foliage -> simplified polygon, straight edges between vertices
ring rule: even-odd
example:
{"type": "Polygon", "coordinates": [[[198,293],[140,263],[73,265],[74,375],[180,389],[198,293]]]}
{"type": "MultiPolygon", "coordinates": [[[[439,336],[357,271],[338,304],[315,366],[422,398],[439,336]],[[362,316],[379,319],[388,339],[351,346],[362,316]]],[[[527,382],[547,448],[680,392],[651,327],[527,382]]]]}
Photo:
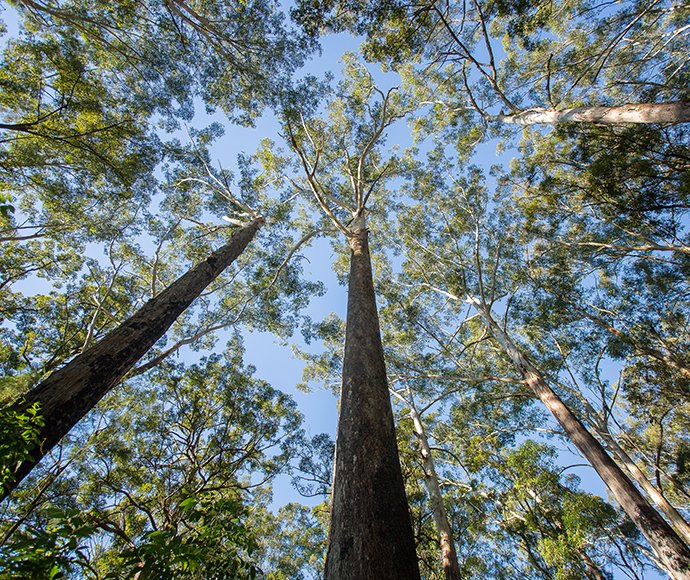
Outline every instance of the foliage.
{"type": "Polygon", "coordinates": [[[14,480],[14,467],[30,456],[30,452],[36,445],[40,445],[39,432],[45,421],[40,414],[40,405],[36,403],[27,409],[25,413],[18,413],[9,409],[0,409],[0,485],[6,489],[14,480]]]}
{"type": "Polygon", "coordinates": [[[261,520],[258,526],[262,533],[257,555],[260,559],[260,564],[263,574],[258,576],[267,580],[316,580],[323,577],[324,556],[326,547],[329,506],[324,502],[312,508],[292,502],[280,507],[276,515],[269,512],[260,514],[261,520]]]}
{"type": "MultiPolygon", "coordinates": [[[[344,231],[365,206],[372,235],[381,328],[391,387],[413,390],[429,433],[464,576],[498,578],[642,577],[654,564],[644,540],[614,506],[582,488],[569,467],[568,442],[526,388],[522,376],[465,302],[477,296],[559,395],[601,441],[621,448],[663,496],[685,513],[690,505],[688,258],[689,143],[687,126],[567,124],[518,132],[502,122],[502,114],[577,106],[688,100],[688,7],[674,1],[484,0],[469,2],[352,2],[299,0],[291,10],[294,30],[274,2],[102,2],[17,0],[20,34],[4,42],[0,62],[0,398],[10,401],[80,353],[225,240],[233,228],[219,226],[220,216],[243,220],[244,206],[258,208],[268,223],[251,248],[176,323],[133,372],[71,435],[51,464],[41,465],[5,509],[0,548],[7,578],[320,578],[326,539],[327,503],[313,509],[290,503],[271,514],[269,482],[287,473],[303,495],[325,495],[330,484],[333,444],[328,435],[304,436],[295,403],[242,366],[241,330],[268,330],[285,341],[297,328],[320,351],[306,354],[305,380],[337,385],[341,374],[344,321],[337,313],[316,321],[303,314],[311,296],[324,290],[303,265],[312,239],[344,231]],[[282,134],[267,134],[258,151],[241,155],[234,174],[211,161],[226,128],[217,122],[202,130],[194,112],[201,105],[235,123],[253,125],[268,105],[279,110],[282,134]],[[359,34],[364,60],[381,62],[388,76],[368,70],[357,56],[347,52],[340,83],[291,76],[327,32],[359,34]],[[487,142],[498,137],[513,157],[510,168],[487,170],[487,142]],[[175,134],[182,122],[193,122],[185,146],[175,134]],[[398,151],[396,143],[416,138],[416,147],[398,151]],[[170,359],[190,344],[184,365],[170,359]]],[[[407,410],[398,406],[398,440],[422,569],[428,579],[442,577],[435,531],[407,410]]],[[[40,408],[19,416],[0,411],[2,477],[39,442],[40,408]]],[[[348,248],[336,241],[334,266],[344,282],[348,248]]]]}
{"type": "MultiPolygon", "coordinates": [[[[211,496],[205,497],[203,493],[201,497],[191,496],[181,501],[178,506],[181,511],[181,516],[192,532],[186,536],[167,530],[157,530],[146,533],[140,545],[122,552],[123,566],[126,571],[125,578],[154,578],[159,579],[206,578],[214,580],[255,579],[258,571],[251,558],[256,546],[256,541],[240,519],[244,515],[242,506],[230,500],[215,499],[211,496]]],[[[112,573],[104,578],[120,578],[120,574],[112,573]]]]}
{"type": "MultiPolygon", "coordinates": [[[[208,494],[186,497],[178,506],[185,523],[191,532],[183,533],[172,529],[154,530],[143,535],[139,544],[120,552],[121,570],[104,574],[103,579],[130,578],[172,578],[255,579],[258,571],[251,558],[257,544],[241,520],[245,509],[237,502],[214,498],[208,494]]],[[[49,579],[66,577],[78,570],[88,578],[94,574],[89,546],[100,533],[102,524],[96,525],[91,517],[74,509],[66,510],[51,508],[43,514],[49,519],[44,528],[37,528],[16,532],[11,540],[0,548],[7,571],[0,574],[1,578],[26,578],[49,579]]]]}
{"type": "Polygon", "coordinates": [[[4,580],[27,578],[34,578],[38,580],[52,580],[66,577],[70,572],[80,568],[88,570],[88,557],[86,551],[86,541],[96,532],[96,528],[88,523],[88,519],[77,510],[63,510],[51,507],[45,514],[49,519],[44,529],[30,529],[16,532],[10,541],[0,546],[0,553],[6,568],[0,572],[0,577],[4,580]]]}
{"type": "Polygon", "coordinates": [[[82,426],[82,435],[61,452],[67,455],[70,467],[54,484],[66,494],[57,502],[68,505],[89,526],[84,545],[72,546],[64,523],[56,522],[49,502],[32,505],[36,491],[17,496],[16,517],[4,526],[17,526],[23,535],[22,544],[7,544],[19,563],[33,549],[45,544],[51,550],[42,561],[48,562],[51,556],[66,574],[72,564],[80,566],[87,577],[134,577],[139,573],[154,577],[227,578],[252,578],[259,572],[252,555],[257,549],[257,532],[247,525],[252,490],[259,489],[287,467],[301,444],[300,416],[290,398],[250,376],[253,369],[242,369],[240,342],[230,344],[224,357],[214,356],[198,365],[169,367],[133,388],[112,393],[88,420],[102,425],[94,431],[82,426]]]}

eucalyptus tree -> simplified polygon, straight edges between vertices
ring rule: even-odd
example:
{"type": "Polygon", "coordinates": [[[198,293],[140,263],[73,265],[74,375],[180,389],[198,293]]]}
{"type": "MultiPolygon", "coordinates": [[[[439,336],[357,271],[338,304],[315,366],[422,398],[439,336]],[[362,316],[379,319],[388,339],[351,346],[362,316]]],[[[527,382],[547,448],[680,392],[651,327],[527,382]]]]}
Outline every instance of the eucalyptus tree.
{"type": "Polygon", "coordinates": [[[569,469],[555,465],[556,448],[530,439],[508,449],[499,440],[488,435],[481,440],[477,437],[469,442],[455,439],[454,456],[467,462],[465,468],[475,482],[480,476],[483,483],[467,490],[464,501],[481,505],[487,517],[495,522],[495,541],[507,540],[514,544],[522,562],[512,564],[516,570],[523,566],[524,573],[543,578],[576,578],[603,579],[609,575],[611,567],[633,577],[642,578],[645,571],[645,556],[638,546],[639,531],[623,516],[601,498],[578,489],[579,477],[568,473],[569,469]]]}
{"type": "Polygon", "coordinates": [[[3,45],[1,106],[2,112],[2,195],[18,210],[14,219],[2,220],[2,241],[15,243],[7,283],[49,267],[79,270],[84,243],[110,241],[114,224],[128,214],[134,220],[157,193],[155,169],[177,152],[174,144],[162,142],[161,134],[179,129],[180,120],[189,121],[194,117],[194,99],[201,96],[209,112],[218,107],[234,122],[250,124],[268,103],[276,103],[287,78],[314,46],[285,25],[283,15],[266,2],[245,3],[231,7],[220,4],[160,3],[119,3],[117,7],[97,2],[62,2],[20,1],[11,3],[17,11],[19,34],[3,45]]]}
{"type": "MultiPolygon", "coordinates": [[[[300,100],[290,103],[284,114],[283,129],[292,151],[298,174],[285,174],[290,168],[286,159],[267,149],[260,155],[288,185],[286,196],[307,196],[304,217],[309,220],[315,213],[322,230],[344,235],[351,251],[345,341],[328,547],[324,575],[328,579],[356,577],[420,578],[400,467],[378,319],[368,238],[385,216],[385,183],[405,170],[405,163],[393,155],[386,159],[381,151],[386,132],[395,121],[404,117],[408,111],[404,96],[394,88],[385,93],[375,86],[373,78],[351,55],[346,55],[343,78],[336,93],[328,99],[325,109],[327,120],[319,116],[317,108],[300,106],[300,100]]],[[[320,230],[312,230],[303,237],[305,242],[320,230]]]]}
{"type": "MultiPolygon", "coordinates": [[[[160,251],[172,237],[183,242],[180,224],[192,216],[177,216],[164,226],[147,213],[153,196],[167,198],[154,172],[164,160],[173,166],[182,152],[178,142],[162,143],[155,128],[171,131],[179,127],[179,120],[192,120],[194,98],[201,95],[209,111],[218,106],[234,121],[249,124],[268,103],[275,102],[289,75],[314,45],[286,28],[282,14],[263,2],[238,6],[155,3],[111,6],[97,3],[66,2],[58,5],[39,2],[17,2],[21,35],[8,41],[3,53],[3,132],[9,137],[4,141],[3,188],[16,198],[17,216],[4,219],[3,280],[8,344],[3,345],[11,370],[17,372],[8,396],[12,398],[100,338],[91,353],[113,356],[114,349],[128,352],[122,365],[101,361],[110,371],[82,377],[85,387],[96,376],[104,381],[85,398],[71,377],[66,384],[59,379],[89,358],[79,358],[46,380],[56,387],[61,404],[43,392],[44,382],[11,407],[13,414],[42,405],[41,432],[31,452],[34,460],[46,453],[165,333],[167,329],[244,248],[264,219],[245,204],[224,199],[226,212],[238,211],[251,219],[224,248],[209,256],[188,249],[183,255],[203,264],[159,294],[159,287],[172,283],[174,260],[164,267],[160,251]],[[98,262],[83,256],[89,242],[107,243],[113,274],[93,291],[93,303],[82,311],[51,308],[61,318],[82,314],[89,322],[83,325],[68,319],[46,361],[28,370],[26,362],[33,358],[31,322],[36,320],[34,305],[45,301],[40,310],[50,316],[48,300],[25,301],[10,285],[29,276],[44,277],[56,284],[73,284],[84,266],[103,279],[98,262]],[[147,264],[131,237],[149,226],[157,241],[156,255],[147,264]],[[151,301],[136,317],[124,323],[133,303],[142,300],[138,268],[143,268],[149,284],[151,301]],[[126,287],[129,301],[114,311],[110,306],[116,290],[126,287]],[[185,284],[209,266],[204,279],[189,287],[185,284]],[[157,309],[163,318],[141,319],[157,309]],[[103,336],[121,322],[114,335],[103,336]]],[[[137,372],[149,369],[182,346],[196,343],[237,322],[238,311],[231,312],[226,294],[224,306],[203,295],[196,329],[189,320],[177,326],[179,338],[172,347],[162,349],[137,372]]],[[[268,275],[256,264],[252,290],[242,294],[263,298],[268,328],[282,323],[276,298],[260,287],[268,275]]],[[[283,267],[295,303],[304,302],[305,297],[295,298],[304,287],[283,267]]],[[[25,474],[30,465],[10,460],[12,472],[25,474]]],[[[196,250],[203,246],[188,229],[188,244],[196,250]]],[[[178,200],[162,207],[169,214],[180,210],[178,200]]],[[[58,305],[72,299],[55,295],[58,305]]],[[[216,227],[205,233],[223,232],[216,227]]],[[[268,250],[262,256],[270,262],[268,250]]]]}
{"type": "MultiPolygon", "coordinates": [[[[602,394],[607,390],[599,376],[598,360],[613,359],[624,365],[616,390],[626,398],[633,427],[619,444],[613,443],[612,449],[631,470],[630,475],[651,495],[660,510],[665,513],[686,538],[690,538],[688,526],[665,496],[678,505],[688,505],[679,480],[671,474],[676,458],[687,445],[682,434],[687,412],[687,363],[686,359],[687,323],[683,310],[687,300],[687,233],[684,223],[687,210],[686,168],[682,160],[687,154],[686,132],[681,128],[653,132],[630,129],[614,132],[600,130],[600,144],[594,145],[590,135],[568,130],[569,134],[578,136],[574,146],[561,143],[547,147],[535,145],[529,158],[516,164],[509,183],[525,216],[525,238],[533,240],[535,251],[528,266],[534,289],[529,305],[516,302],[520,313],[559,341],[562,350],[600,384],[602,394]],[[537,190],[552,192],[556,196],[540,202],[535,196],[537,190]],[[527,313],[537,301],[542,314],[535,317],[527,313]],[[547,163],[559,170],[545,173],[547,163]],[[672,146],[667,142],[671,130],[675,138],[672,146]],[[591,285],[593,275],[597,277],[597,288],[591,285]],[[640,463],[646,475],[634,465],[640,463]]],[[[610,428],[618,430],[608,410],[597,413],[592,409],[587,411],[602,436],[610,440],[610,428]]]]}
{"type": "Polygon", "coordinates": [[[406,397],[392,389],[393,394],[398,398],[410,409],[409,416],[413,423],[415,435],[419,442],[419,452],[433,515],[438,533],[441,550],[441,559],[446,580],[458,580],[462,577],[458,562],[452,530],[444,504],[438,475],[435,466],[432,451],[422,417],[415,404],[412,391],[408,385],[406,397]]]}
{"type": "Polygon", "coordinates": [[[436,123],[442,126],[472,119],[475,126],[471,139],[478,139],[489,125],[501,133],[500,125],[577,121],[595,123],[683,123],[689,121],[687,102],[687,6],[661,0],[649,4],[633,1],[618,3],[615,8],[604,2],[481,2],[411,3],[400,1],[360,4],[335,2],[324,4],[302,0],[293,15],[312,34],[348,30],[366,36],[365,51],[367,57],[393,67],[414,69],[413,82],[420,87],[419,99],[435,106],[436,123]]]}
{"type": "MultiPolygon", "coordinates": [[[[491,311],[506,301],[509,306],[525,281],[525,270],[522,262],[518,223],[511,227],[505,212],[498,212],[494,218],[487,215],[487,192],[477,183],[451,175],[448,190],[437,189],[434,197],[425,198],[425,204],[433,203],[445,220],[441,228],[420,224],[420,215],[415,217],[415,235],[403,238],[409,255],[407,273],[413,276],[415,286],[437,293],[445,300],[467,304],[476,311],[491,336],[518,368],[522,378],[553,414],[564,431],[598,471],[621,505],[647,538],[664,568],[677,577],[685,577],[688,547],[650,505],[565,403],[547,383],[547,375],[537,369],[517,343],[497,321],[491,311]]],[[[549,355],[558,361],[559,355],[557,350],[549,355]]],[[[401,232],[406,232],[409,222],[405,221],[401,232]]],[[[442,157],[436,161],[448,163],[442,157]]]]}
{"type": "Polygon", "coordinates": [[[93,346],[56,371],[11,406],[10,411],[22,416],[27,409],[39,405],[42,423],[36,437],[40,442],[20,464],[11,467],[12,473],[11,481],[5,483],[4,495],[21,480],[44,455],[49,452],[72,427],[93,408],[96,403],[121,380],[132,367],[168,329],[175,320],[194,300],[244,249],[264,222],[262,216],[256,215],[253,220],[234,233],[229,241],[151,300],[135,314],[93,346]]]}
{"type": "Polygon", "coordinates": [[[301,416],[291,398],[252,377],[253,367],[243,368],[241,340],[235,335],[224,352],[187,367],[169,363],[109,394],[89,419],[99,428],[78,432],[69,451],[70,469],[62,474],[55,486],[61,493],[49,492],[32,511],[22,513],[21,501],[15,507],[17,514],[4,520],[3,550],[17,562],[30,563],[27,552],[20,552],[22,534],[40,540],[56,510],[79,511],[91,534],[80,539],[82,575],[88,578],[121,577],[206,577],[211,578],[252,577],[259,571],[253,554],[259,549],[262,515],[266,507],[252,498],[269,489],[270,481],[290,463],[301,443],[301,416]]]}
{"type": "MultiPolygon", "coordinates": [[[[405,286],[393,283],[395,276],[387,260],[379,259],[378,266],[381,273],[377,278],[377,292],[383,303],[381,318],[383,344],[391,390],[406,410],[398,423],[398,441],[404,440],[414,432],[423,442],[425,429],[420,417],[429,409],[452,404],[472,405],[477,418],[483,413],[501,415],[504,421],[513,424],[528,420],[533,425],[539,425],[541,417],[533,417],[529,409],[531,399],[519,380],[510,376],[510,367],[492,352],[493,348],[486,336],[465,321],[457,322],[458,312],[452,305],[435,303],[425,308],[427,295],[424,290],[404,291],[405,286]],[[515,385],[514,397],[505,394],[504,381],[515,385]],[[411,429],[406,420],[408,413],[417,419],[415,429],[411,429]],[[416,414],[411,399],[423,400],[416,414]],[[405,385],[412,386],[414,395],[406,389],[405,385]]],[[[436,569],[436,562],[442,563],[448,577],[455,577],[471,569],[475,556],[470,553],[459,553],[456,559],[453,535],[463,547],[468,546],[465,528],[451,530],[444,515],[448,505],[439,495],[439,482],[430,466],[434,460],[430,456],[431,448],[427,445],[421,449],[426,491],[408,487],[408,497],[415,498],[414,513],[421,509],[423,515],[413,521],[418,547],[418,555],[426,568],[436,569]],[[421,522],[429,515],[426,506],[428,496],[433,514],[438,523],[436,530],[431,531],[421,522]],[[421,537],[434,538],[432,548],[421,537]]],[[[433,215],[443,220],[443,214],[430,210],[428,199],[436,194],[438,168],[426,166],[410,172],[421,178],[410,184],[401,183],[398,188],[404,204],[394,205],[399,220],[404,220],[404,227],[376,231],[389,248],[400,247],[400,236],[407,240],[424,239],[425,230],[435,228],[433,215]],[[415,196],[428,196],[419,204],[413,203],[415,196]]],[[[345,335],[345,322],[333,315],[308,330],[307,338],[324,340],[326,352],[316,355],[300,352],[308,364],[304,377],[332,387],[340,376],[343,361],[338,351],[345,335]]],[[[417,466],[417,449],[407,455],[405,474],[410,471],[409,462],[417,466]]]]}
{"type": "Polygon", "coordinates": [[[220,3],[120,3],[115,7],[99,2],[62,2],[20,1],[11,3],[17,11],[19,34],[4,43],[0,67],[4,81],[0,93],[3,171],[0,175],[3,199],[11,197],[18,212],[15,220],[2,221],[2,241],[24,242],[33,239],[25,260],[14,265],[12,279],[23,269],[30,274],[53,256],[55,243],[65,255],[57,262],[74,269],[80,252],[69,254],[70,246],[109,238],[111,223],[126,214],[133,216],[154,197],[155,169],[176,148],[162,142],[159,134],[178,129],[180,121],[191,121],[194,115],[194,99],[201,96],[208,110],[219,108],[234,122],[251,123],[268,103],[275,103],[286,80],[314,45],[286,27],[282,14],[263,1],[230,7],[220,3]]]}
{"type": "MultiPolygon", "coordinates": [[[[230,176],[226,174],[214,175],[203,162],[208,181],[196,176],[185,167],[183,189],[170,195],[162,208],[170,221],[148,219],[158,243],[156,251],[150,258],[128,245],[114,253],[118,260],[106,276],[94,266],[91,284],[83,290],[87,298],[91,292],[96,303],[87,299],[83,309],[90,314],[90,321],[84,318],[78,323],[72,319],[78,312],[71,308],[62,315],[68,325],[61,345],[47,340],[40,353],[36,352],[25,358],[36,366],[34,370],[16,369],[15,388],[8,393],[18,399],[10,409],[20,416],[37,404],[41,407],[40,449],[32,448],[33,459],[45,455],[70,428],[128,373],[143,374],[186,345],[210,348],[215,343],[217,330],[235,327],[241,323],[286,335],[292,332],[297,314],[320,285],[301,281],[298,265],[279,263],[290,236],[284,232],[286,203],[270,202],[249,178],[240,186],[242,199],[263,205],[269,214],[265,217],[235,197],[228,187],[230,176]],[[272,225],[271,244],[246,251],[238,266],[228,267],[246,248],[266,219],[272,225]],[[224,216],[234,225],[225,227],[201,222],[204,207],[228,211],[233,217],[224,216]],[[42,383],[26,394],[20,387],[33,377],[52,372],[42,383]],[[156,342],[156,346],[139,368],[132,368],[156,342]],[[175,282],[174,277],[195,262],[200,262],[175,282]],[[134,313],[135,302],[148,300],[142,309],[134,313]],[[183,220],[192,221],[193,228],[178,227],[183,220]],[[171,344],[164,337],[172,325],[171,344]],[[92,283],[103,275],[104,279],[95,288],[92,283]],[[47,362],[41,362],[41,355],[50,357],[47,362]],[[58,368],[75,355],[74,360],[58,368]]],[[[11,470],[24,474],[30,467],[30,456],[22,467],[13,465],[11,470]]],[[[38,320],[36,315],[26,318],[26,332],[38,320]]]]}

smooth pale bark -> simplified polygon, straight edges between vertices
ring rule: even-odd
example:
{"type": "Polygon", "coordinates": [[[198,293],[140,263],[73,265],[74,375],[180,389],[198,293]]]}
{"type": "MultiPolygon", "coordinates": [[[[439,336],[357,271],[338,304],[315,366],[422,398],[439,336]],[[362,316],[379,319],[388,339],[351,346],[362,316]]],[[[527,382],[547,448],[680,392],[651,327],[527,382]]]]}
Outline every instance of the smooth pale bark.
{"type": "Polygon", "coordinates": [[[599,443],[548,385],[539,372],[522,353],[491,317],[481,300],[473,296],[468,296],[467,301],[472,304],[493,336],[501,345],[519,369],[526,382],[554,416],[570,439],[582,453],[602,479],[623,509],[649,542],[660,564],[674,580],[690,580],[690,550],[672,528],[647,501],[599,443]]]}
{"type": "Polygon", "coordinates": [[[348,236],[352,247],[342,382],[334,467],[334,474],[328,545],[324,576],[326,580],[419,580],[420,576],[410,518],[400,464],[380,333],[366,229],[358,229],[348,236]]]}
{"type": "Polygon", "coordinates": [[[626,452],[616,441],[608,431],[605,425],[600,421],[598,416],[595,413],[592,418],[593,425],[596,431],[611,451],[627,474],[647,493],[657,507],[668,519],[678,534],[680,535],[687,545],[690,545],[690,527],[686,521],[682,516],[654,485],[652,485],[644,474],[626,452]]]}
{"type": "Polygon", "coordinates": [[[690,122],[690,102],[681,101],[664,103],[653,103],[627,104],[620,106],[609,107],[599,106],[583,106],[558,110],[541,108],[535,108],[511,115],[500,115],[487,117],[491,121],[498,121],[503,123],[525,125],[567,122],[582,122],[608,124],[631,123],[643,124],[648,123],[664,123],[673,124],[690,122]]]}
{"type": "MultiPolygon", "coordinates": [[[[70,430],[81,419],[107,394],[166,331],[178,317],[221,272],[227,268],[244,250],[264,222],[263,218],[258,218],[236,231],[228,243],[213,253],[205,260],[194,267],[145,305],[140,310],[97,343],[51,375],[22,398],[20,402],[13,405],[14,410],[21,412],[36,403],[40,404],[39,412],[46,422],[39,435],[40,444],[31,453],[32,457],[20,464],[14,474],[17,480],[11,485],[12,489],[70,430]]],[[[0,500],[9,494],[7,489],[0,500]]]]}
{"type": "Polygon", "coordinates": [[[580,558],[587,577],[592,580],[605,580],[605,576],[603,574],[601,570],[596,564],[584,551],[580,550],[579,553],[580,558]]]}
{"type": "Polygon", "coordinates": [[[462,580],[456,553],[452,531],[444,505],[439,483],[425,429],[413,401],[410,401],[410,417],[413,421],[416,434],[418,438],[425,476],[425,480],[429,494],[434,518],[437,528],[441,549],[442,563],[446,580],[462,580]]]}

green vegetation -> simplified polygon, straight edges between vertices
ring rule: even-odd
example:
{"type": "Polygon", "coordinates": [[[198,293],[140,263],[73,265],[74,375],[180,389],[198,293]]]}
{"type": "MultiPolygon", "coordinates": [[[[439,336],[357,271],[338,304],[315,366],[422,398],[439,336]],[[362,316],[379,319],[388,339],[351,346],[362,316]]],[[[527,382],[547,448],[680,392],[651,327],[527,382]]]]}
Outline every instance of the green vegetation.
{"type": "Polygon", "coordinates": [[[6,408],[0,409],[0,484],[5,490],[15,481],[14,468],[28,457],[31,450],[36,446],[41,444],[40,435],[40,428],[44,425],[44,421],[39,412],[40,408],[38,404],[34,404],[23,413],[18,413],[6,408]]]}
{"type": "MultiPolygon", "coordinates": [[[[474,0],[468,2],[299,0],[289,9],[267,0],[143,0],[134,2],[11,0],[3,16],[18,27],[0,48],[0,481],[0,578],[339,579],[351,577],[403,578],[399,564],[412,579],[594,580],[667,574],[675,580],[690,578],[690,105],[690,7],[676,1],[474,0]],[[112,335],[146,304],[161,305],[161,293],[250,227],[249,241],[217,276],[184,297],[190,305],[165,329],[151,318],[136,323],[151,347],[137,362],[123,362],[113,382],[88,399],[76,386],[82,369],[116,368],[112,335]],[[311,434],[285,383],[270,385],[254,376],[265,360],[246,360],[243,341],[250,331],[268,332],[305,362],[302,391],[342,387],[338,456],[328,434],[311,434]],[[327,267],[349,286],[348,313],[315,314],[309,301],[324,294],[327,267]],[[343,40],[342,71],[316,79],[308,65],[330,33],[343,40]],[[258,145],[229,160],[222,149],[242,129],[254,127],[258,145]],[[274,487],[290,482],[310,503],[272,504],[274,487]],[[59,430],[68,435],[43,447],[59,430]]],[[[131,349],[126,335],[116,346],[131,349]]]]}

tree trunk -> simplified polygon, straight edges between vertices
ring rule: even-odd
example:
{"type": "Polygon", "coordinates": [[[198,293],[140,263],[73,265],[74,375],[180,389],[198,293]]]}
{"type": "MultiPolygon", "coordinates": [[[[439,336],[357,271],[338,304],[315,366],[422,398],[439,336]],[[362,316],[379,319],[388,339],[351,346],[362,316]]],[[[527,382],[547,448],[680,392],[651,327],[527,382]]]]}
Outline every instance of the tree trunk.
{"type": "Polygon", "coordinates": [[[690,122],[690,102],[684,101],[676,101],[665,103],[655,103],[627,104],[615,107],[595,106],[583,106],[558,110],[553,109],[535,108],[511,115],[501,115],[487,117],[491,121],[497,121],[509,124],[527,125],[566,122],[581,122],[607,124],[632,123],[666,123],[673,124],[690,122]]]}
{"type": "Polygon", "coordinates": [[[415,431],[419,441],[425,476],[425,480],[429,494],[435,522],[437,527],[441,549],[442,563],[446,580],[462,580],[461,576],[451,527],[444,507],[438,479],[425,430],[418,412],[410,395],[410,416],[413,420],[415,431]]]}
{"type": "Polygon", "coordinates": [[[582,562],[582,565],[585,571],[586,576],[591,580],[606,580],[606,579],[601,570],[593,560],[589,556],[583,549],[579,549],[579,556],[582,562]]]}
{"type": "Polygon", "coordinates": [[[484,321],[493,336],[501,345],[519,369],[526,382],[554,416],[571,440],[583,454],[607,486],[623,509],[647,539],[664,569],[674,580],[690,580],[690,550],[666,521],[651,506],[599,443],[589,432],[548,385],[539,372],[527,359],[512,341],[493,320],[481,301],[473,296],[468,296],[467,301],[473,305],[484,321]]]}
{"type": "Polygon", "coordinates": [[[325,580],[420,580],[414,540],[400,465],[379,326],[366,229],[357,229],[349,237],[352,250],[348,295],[347,319],[342,382],[334,470],[334,476],[328,546],[325,565],[325,580]]]}
{"type": "Polygon", "coordinates": [[[37,462],[52,449],[71,428],[92,409],[109,390],[114,387],[133,366],[168,329],[177,318],[221,272],[227,268],[243,251],[265,221],[260,217],[235,232],[229,242],[182,276],[127,320],[97,343],[50,376],[12,406],[15,411],[22,412],[35,403],[40,403],[39,413],[46,422],[39,435],[40,445],[30,452],[32,457],[20,464],[13,474],[17,478],[3,494],[1,500],[26,476],[37,462]]]}
{"type": "Polygon", "coordinates": [[[690,527],[684,518],[656,487],[651,484],[646,476],[628,454],[617,442],[609,432],[605,424],[593,410],[589,412],[591,416],[590,420],[596,432],[602,439],[629,477],[637,483],[650,497],[658,509],[667,517],[671,524],[686,544],[690,546],[690,527]]]}

